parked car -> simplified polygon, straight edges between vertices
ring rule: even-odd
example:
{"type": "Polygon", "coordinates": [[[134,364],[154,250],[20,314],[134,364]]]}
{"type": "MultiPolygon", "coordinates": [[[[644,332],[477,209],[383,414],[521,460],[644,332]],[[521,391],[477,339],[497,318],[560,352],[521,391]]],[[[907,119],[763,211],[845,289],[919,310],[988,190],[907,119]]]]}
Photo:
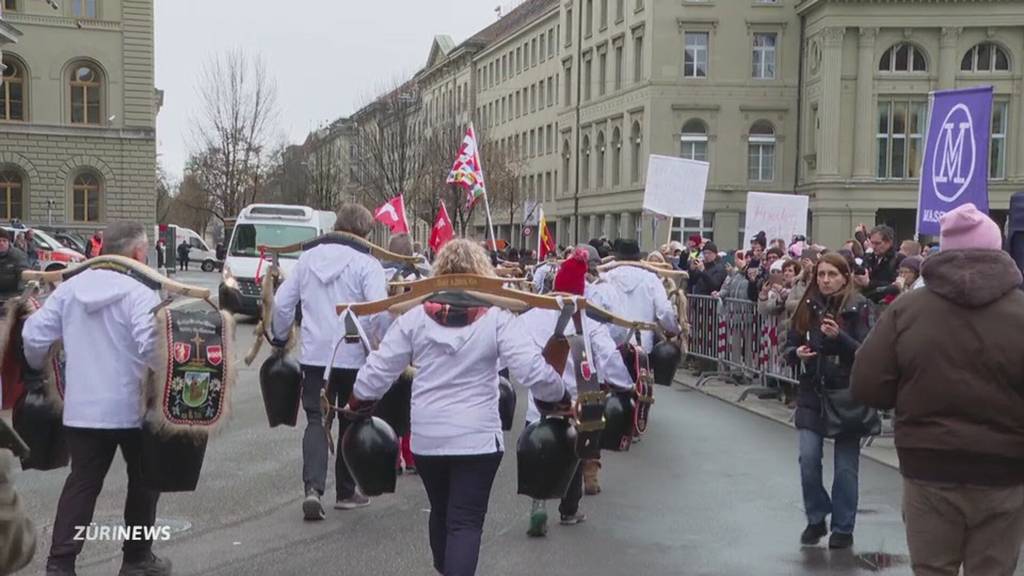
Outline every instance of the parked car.
{"type": "MultiPolygon", "coordinates": [[[[54,237],[39,229],[32,229],[38,249],[37,253],[40,269],[44,271],[50,271],[63,269],[71,265],[86,261],[84,254],[72,249],[68,248],[54,237]]],[[[29,228],[2,225],[3,229],[14,235],[25,233],[29,228]]]]}
{"type": "Polygon", "coordinates": [[[41,230],[56,239],[59,243],[65,247],[76,251],[82,254],[85,254],[88,239],[80,233],[70,231],[55,227],[40,227],[35,230],[41,230]]]}

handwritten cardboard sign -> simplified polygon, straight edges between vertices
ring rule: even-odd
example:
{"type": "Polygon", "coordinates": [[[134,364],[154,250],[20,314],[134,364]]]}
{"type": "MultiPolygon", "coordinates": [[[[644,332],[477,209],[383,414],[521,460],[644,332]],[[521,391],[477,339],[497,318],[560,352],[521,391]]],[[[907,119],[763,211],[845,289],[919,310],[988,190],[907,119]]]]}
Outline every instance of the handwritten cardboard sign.
{"type": "Polygon", "coordinates": [[[802,195],[776,194],[749,192],[747,199],[744,247],[749,247],[751,241],[760,231],[764,231],[769,242],[773,239],[782,237],[787,243],[797,234],[807,235],[807,224],[809,205],[809,197],[802,195]]]}
{"type": "Polygon", "coordinates": [[[643,204],[643,210],[664,216],[697,219],[702,218],[710,164],[707,162],[650,154],[643,204]]]}

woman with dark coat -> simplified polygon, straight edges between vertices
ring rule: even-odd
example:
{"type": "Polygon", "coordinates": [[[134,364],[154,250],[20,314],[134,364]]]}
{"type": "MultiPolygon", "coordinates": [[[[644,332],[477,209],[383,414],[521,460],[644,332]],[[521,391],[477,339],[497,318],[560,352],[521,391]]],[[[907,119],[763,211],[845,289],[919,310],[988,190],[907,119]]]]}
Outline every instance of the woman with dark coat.
{"type": "Polygon", "coordinates": [[[852,547],[858,499],[858,479],[860,438],[856,436],[841,436],[835,439],[835,471],[831,497],[823,485],[822,474],[823,442],[825,435],[821,389],[849,389],[851,371],[856,351],[869,332],[869,307],[866,299],[858,293],[852,280],[850,263],[839,254],[825,254],[816,263],[806,292],[794,315],[787,339],[786,358],[793,365],[801,364],[796,420],[800,441],[800,465],[803,498],[808,524],[801,537],[801,544],[814,545],[828,533],[824,519],[831,514],[831,534],[828,546],[833,549],[852,547]]]}

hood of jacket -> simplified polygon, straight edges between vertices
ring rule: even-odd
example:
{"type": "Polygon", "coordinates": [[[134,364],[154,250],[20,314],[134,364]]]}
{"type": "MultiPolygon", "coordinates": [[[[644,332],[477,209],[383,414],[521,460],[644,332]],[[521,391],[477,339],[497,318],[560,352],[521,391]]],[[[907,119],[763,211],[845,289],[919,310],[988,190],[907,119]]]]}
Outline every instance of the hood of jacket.
{"type": "Polygon", "coordinates": [[[335,244],[324,244],[315,247],[307,252],[307,266],[311,273],[323,284],[330,284],[346,271],[356,258],[366,256],[348,247],[335,244]]]}
{"type": "Polygon", "coordinates": [[[970,308],[979,308],[991,304],[1022,285],[1022,276],[1015,263],[1009,255],[1002,251],[980,250],[952,250],[939,253],[926,259],[922,267],[922,274],[927,289],[959,305],[970,308]]]}
{"type": "Polygon", "coordinates": [[[143,285],[138,281],[124,274],[108,270],[87,270],[76,277],[75,289],[73,293],[73,299],[80,304],[90,314],[95,313],[123,299],[143,285]]]}
{"type": "Polygon", "coordinates": [[[429,328],[423,331],[423,335],[428,342],[443,349],[447,354],[457,354],[486,327],[494,324],[483,320],[501,311],[494,308],[471,307],[447,304],[434,304],[427,302],[421,307],[430,321],[429,328]],[[453,320],[455,325],[445,321],[445,317],[449,317],[453,320]],[[443,306],[447,310],[440,310],[443,306]]]}
{"type": "Polygon", "coordinates": [[[647,275],[654,276],[651,272],[635,267],[624,266],[613,270],[605,275],[611,281],[623,292],[628,295],[632,295],[647,282],[647,275]]]}

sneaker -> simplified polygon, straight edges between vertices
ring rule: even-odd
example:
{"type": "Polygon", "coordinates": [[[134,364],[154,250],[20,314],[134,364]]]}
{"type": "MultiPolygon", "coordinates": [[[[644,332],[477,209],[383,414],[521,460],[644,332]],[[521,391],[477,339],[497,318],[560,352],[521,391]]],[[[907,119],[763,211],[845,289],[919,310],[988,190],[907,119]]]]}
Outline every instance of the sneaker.
{"type": "Polygon", "coordinates": [[[526,533],[531,537],[542,537],[546,536],[547,530],[547,513],[544,501],[540,500],[533,500],[531,507],[531,512],[528,532],[526,533]]]}
{"type": "Polygon", "coordinates": [[[586,515],[580,512],[571,515],[561,514],[560,520],[560,524],[564,526],[570,526],[580,524],[586,520],[586,515]]]}
{"type": "Polygon", "coordinates": [[[852,548],[854,539],[852,534],[838,533],[835,532],[831,534],[829,541],[829,549],[836,550],[852,548]]]}
{"type": "Polygon", "coordinates": [[[417,470],[414,466],[410,466],[406,468],[405,467],[405,472],[410,475],[417,475],[417,470]]]}
{"type": "Polygon", "coordinates": [[[370,499],[357,490],[353,495],[347,498],[337,500],[334,506],[335,509],[342,510],[352,510],[369,506],[370,502],[370,499]]]}
{"type": "Polygon", "coordinates": [[[308,521],[316,521],[325,519],[325,511],[323,507],[319,493],[312,489],[306,491],[306,496],[302,505],[304,519],[308,521]]]}
{"type": "Polygon", "coordinates": [[[812,546],[813,545],[817,545],[822,537],[828,533],[825,522],[814,524],[809,524],[802,533],[800,539],[802,545],[812,546]]]}
{"type": "Polygon", "coordinates": [[[169,576],[172,572],[172,565],[170,561],[150,553],[148,558],[142,561],[136,562],[123,562],[120,570],[117,576],[169,576]]]}

